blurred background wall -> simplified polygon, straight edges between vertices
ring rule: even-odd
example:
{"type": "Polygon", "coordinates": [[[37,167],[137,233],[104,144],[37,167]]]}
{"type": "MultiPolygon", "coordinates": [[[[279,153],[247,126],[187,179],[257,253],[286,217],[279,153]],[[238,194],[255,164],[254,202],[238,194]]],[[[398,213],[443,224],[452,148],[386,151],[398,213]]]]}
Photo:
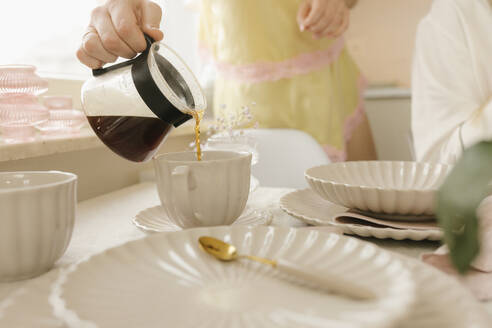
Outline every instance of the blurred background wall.
{"type": "Polygon", "coordinates": [[[410,74],[416,28],[418,23],[429,10],[432,0],[360,0],[351,15],[351,25],[346,37],[352,54],[355,58],[371,84],[393,84],[410,87],[410,74]]]}

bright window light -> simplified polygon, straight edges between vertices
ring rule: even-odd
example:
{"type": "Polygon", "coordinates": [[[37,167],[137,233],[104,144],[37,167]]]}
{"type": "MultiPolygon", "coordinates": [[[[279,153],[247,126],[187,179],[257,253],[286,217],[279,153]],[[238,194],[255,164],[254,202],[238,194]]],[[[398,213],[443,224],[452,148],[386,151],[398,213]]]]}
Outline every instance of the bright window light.
{"type": "MultiPolygon", "coordinates": [[[[2,4],[0,11],[0,64],[31,64],[37,66],[39,72],[44,73],[88,77],[91,71],[78,62],[75,54],[89,21],[91,9],[105,1],[99,0],[1,0],[2,4]]],[[[193,69],[196,68],[196,15],[184,6],[184,1],[174,0],[167,2],[163,0],[156,1],[164,8],[165,15],[163,21],[163,27],[167,43],[183,56],[193,69]]]]}

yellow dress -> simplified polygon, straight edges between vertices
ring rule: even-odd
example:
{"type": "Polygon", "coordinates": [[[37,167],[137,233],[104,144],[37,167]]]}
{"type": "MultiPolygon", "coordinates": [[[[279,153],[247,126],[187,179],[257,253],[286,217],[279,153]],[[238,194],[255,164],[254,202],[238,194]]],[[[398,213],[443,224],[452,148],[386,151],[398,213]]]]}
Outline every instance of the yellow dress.
{"type": "Polygon", "coordinates": [[[346,145],[357,125],[362,121],[364,114],[363,102],[361,97],[365,84],[356,65],[345,48],[343,38],[315,40],[309,31],[301,32],[297,24],[296,15],[301,0],[201,0],[200,47],[203,53],[210,57],[216,66],[218,75],[215,83],[214,110],[216,117],[227,117],[238,112],[245,106],[249,106],[253,116],[261,128],[292,128],[302,130],[310,134],[320,143],[325,146],[329,156],[336,161],[346,159],[346,145]]]}

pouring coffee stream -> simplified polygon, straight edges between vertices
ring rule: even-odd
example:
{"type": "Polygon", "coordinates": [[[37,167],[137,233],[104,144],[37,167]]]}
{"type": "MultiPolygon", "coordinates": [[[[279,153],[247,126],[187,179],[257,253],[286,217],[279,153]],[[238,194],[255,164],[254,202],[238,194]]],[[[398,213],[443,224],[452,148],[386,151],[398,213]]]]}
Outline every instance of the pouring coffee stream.
{"type": "Polygon", "coordinates": [[[197,158],[198,161],[201,161],[202,157],[201,147],[200,140],[200,123],[203,117],[204,112],[202,111],[195,111],[191,114],[195,120],[195,126],[194,130],[195,136],[195,143],[197,158]]]}
{"type": "MultiPolygon", "coordinates": [[[[94,76],[83,84],[82,91],[82,103],[90,125],[100,140],[114,152],[126,159],[137,162],[143,162],[152,158],[174,127],[178,127],[193,117],[196,123],[195,128],[196,140],[199,141],[199,126],[201,118],[206,107],[206,99],[195,76],[180,57],[171,49],[162,43],[154,42],[150,37],[146,35],[147,46],[146,50],[133,59],[114,65],[92,71],[94,76]]],[[[197,158],[201,158],[199,145],[197,141],[197,158]]]]}

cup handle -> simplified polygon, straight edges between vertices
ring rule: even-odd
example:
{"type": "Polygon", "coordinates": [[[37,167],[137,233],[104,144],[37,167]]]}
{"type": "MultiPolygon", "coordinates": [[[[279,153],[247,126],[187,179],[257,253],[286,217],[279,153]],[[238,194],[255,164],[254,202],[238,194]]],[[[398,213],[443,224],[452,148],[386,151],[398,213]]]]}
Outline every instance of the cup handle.
{"type": "Polygon", "coordinates": [[[175,204],[177,204],[177,208],[181,214],[185,216],[187,220],[191,220],[195,221],[194,225],[199,225],[200,220],[195,215],[191,201],[191,192],[196,189],[196,185],[195,180],[189,166],[184,165],[175,167],[171,174],[172,178],[172,189],[174,194],[173,196],[175,204]]]}

